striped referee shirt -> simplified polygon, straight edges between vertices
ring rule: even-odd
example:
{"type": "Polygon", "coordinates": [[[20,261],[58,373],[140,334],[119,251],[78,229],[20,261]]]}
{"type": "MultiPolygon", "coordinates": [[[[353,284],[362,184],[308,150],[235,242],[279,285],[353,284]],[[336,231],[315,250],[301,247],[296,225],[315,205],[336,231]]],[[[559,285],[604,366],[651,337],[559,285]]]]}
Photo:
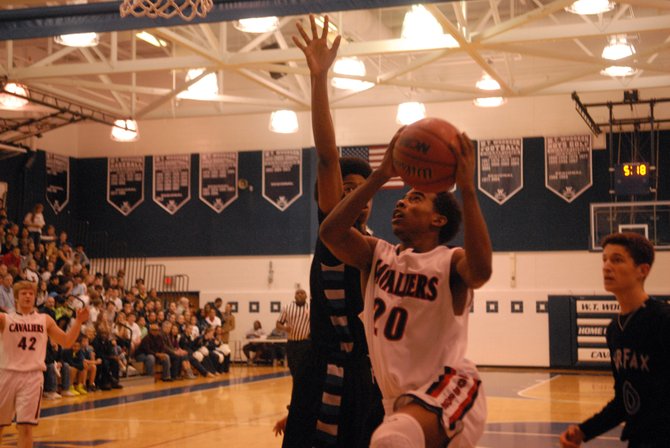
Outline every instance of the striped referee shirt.
{"type": "Polygon", "coordinates": [[[303,306],[299,306],[294,302],[293,302],[284,308],[278,321],[281,325],[287,325],[291,327],[288,336],[288,341],[300,341],[309,339],[310,335],[310,310],[308,301],[303,306]]]}

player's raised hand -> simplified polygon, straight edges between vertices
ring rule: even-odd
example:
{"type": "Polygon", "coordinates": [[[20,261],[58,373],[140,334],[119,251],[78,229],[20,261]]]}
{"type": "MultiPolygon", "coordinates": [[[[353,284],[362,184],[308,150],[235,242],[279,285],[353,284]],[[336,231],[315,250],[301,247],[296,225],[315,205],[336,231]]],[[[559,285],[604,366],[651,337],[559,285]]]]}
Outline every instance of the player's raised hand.
{"type": "Polygon", "coordinates": [[[90,312],[89,314],[89,309],[86,305],[85,307],[81,308],[76,311],[76,319],[79,323],[83,323],[89,320],[90,312]]]}
{"type": "Polygon", "coordinates": [[[459,135],[459,146],[451,145],[452,150],[456,156],[457,162],[456,179],[456,183],[459,189],[463,190],[474,187],[474,176],[476,160],[474,145],[465,132],[459,135]]]}
{"type": "Polygon", "coordinates": [[[390,142],[385,153],[383,160],[379,166],[378,170],[383,173],[386,177],[391,178],[398,175],[395,169],[393,162],[393,150],[401,132],[405,129],[406,126],[403,126],[397,130],[390,142]]]}
{"type": "Polygon", "coordinates": [[[309,18],[311,27],[311,38],[302,26],[300,22],[296,22],[296,27],[303,40],[294,35],[292,38],[297,47],[301,49],[305,56],[309,68],[312,75],[319,75],[328,71],[336,58],[341,39],[340,35],[336,36],[331,48],[328,48],[328,43],[329,17],[325,15],[323,30],[320,36],[319,35],[314,16],[310,14],[309,18]]]}

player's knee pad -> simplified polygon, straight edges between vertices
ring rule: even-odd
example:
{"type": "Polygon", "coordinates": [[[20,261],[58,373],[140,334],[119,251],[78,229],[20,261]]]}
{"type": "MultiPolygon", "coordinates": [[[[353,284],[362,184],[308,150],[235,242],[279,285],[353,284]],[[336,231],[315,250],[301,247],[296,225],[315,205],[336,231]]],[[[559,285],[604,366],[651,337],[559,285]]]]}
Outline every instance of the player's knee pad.
{"type": "Polygon", "coordinates": [[[371,448],[425,448],[425,442],[423,430],[419,422],[409,415],[404,413],[396,413],[385,419],[383,423],[373,433],[370,445],[371,448]]]}

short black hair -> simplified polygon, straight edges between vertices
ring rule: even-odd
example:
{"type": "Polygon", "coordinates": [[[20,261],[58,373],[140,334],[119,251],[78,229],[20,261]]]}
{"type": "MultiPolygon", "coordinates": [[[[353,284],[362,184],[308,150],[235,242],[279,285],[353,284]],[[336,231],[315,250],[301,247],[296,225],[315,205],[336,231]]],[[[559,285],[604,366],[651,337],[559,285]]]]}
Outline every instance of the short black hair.
{"type": "Polygon", "coordinates": [[[446,191],[437,193],[433,204],[436,211],[447,218],[447,222],[440,230],[438,239],[441,244],[444,244],[451,240],[459,231],[462,220],[462,214],[460,206],[454,194],[446,191]]]}
{"type": "Polygon", "coordinates": [[[622,246],[627,250],[636,265],[645,264],[653,265],[655,254],[653,244],[646,238],[639,234],[630,232],[628,233],[613,233],[603,238],[601,245],[603,249],[609,244],[613,244],[622,246]]]}
{"type": "MultiPolygon", "coordinates": [[[[361,176],[366,179],[371,175],[372,169],[369,163],[365,160],[358,157],[352,157],[349,156],[345,157],[340,157],[339,162],[342,179],[351,174],[356,174],[361,176]]],[[[318,200],[318,186],[315,184],[314,193],[314,197],[317,202],[318,200]]]]}

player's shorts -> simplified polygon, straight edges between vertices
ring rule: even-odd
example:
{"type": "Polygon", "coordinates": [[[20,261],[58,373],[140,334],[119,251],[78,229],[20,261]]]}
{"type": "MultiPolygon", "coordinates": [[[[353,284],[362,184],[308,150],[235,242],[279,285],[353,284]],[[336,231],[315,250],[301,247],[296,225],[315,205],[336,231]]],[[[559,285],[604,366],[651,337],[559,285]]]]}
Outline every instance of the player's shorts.
{"type": "Polygon", "coordinates": [[[0,395],[0,426],[7,426],[12,423],[12,419],[16,416],[16,423],[36,425],[38,423],[43,387],[44,376],[42,371],[30,371],[26,372],[7,370],[0,370],[0,395]]]}
{"type": "Polygon", "coordinates": [[[471,372],[453,369],[445,366],[445,372],[424,385],[397,398],[393,405],[395,411],[408,403],[417,403],[438,416],[447,435],[450,439],[449,448],[458,448],[475,447],[484,430],[487,413],[486,400],[480,379],[471,372]]]}

